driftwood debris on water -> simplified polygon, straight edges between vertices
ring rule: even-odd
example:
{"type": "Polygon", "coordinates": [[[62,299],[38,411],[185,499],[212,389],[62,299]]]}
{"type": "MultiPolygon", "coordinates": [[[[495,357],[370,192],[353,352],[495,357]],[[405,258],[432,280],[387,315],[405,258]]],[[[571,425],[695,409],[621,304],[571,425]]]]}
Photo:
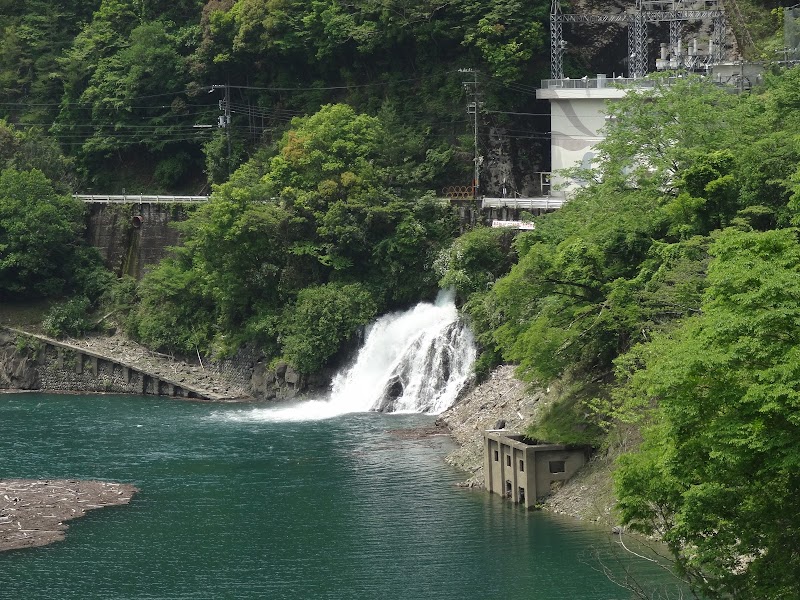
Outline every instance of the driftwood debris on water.
{"type": "Polygon", "coordinates": [[[133,485],[100,481],[4,479],[0,481],[0,551],[41,546],[65,539],[66,521],[83,516],[89,510],[110,506],[127,504],[138,490],[133,485]]]}

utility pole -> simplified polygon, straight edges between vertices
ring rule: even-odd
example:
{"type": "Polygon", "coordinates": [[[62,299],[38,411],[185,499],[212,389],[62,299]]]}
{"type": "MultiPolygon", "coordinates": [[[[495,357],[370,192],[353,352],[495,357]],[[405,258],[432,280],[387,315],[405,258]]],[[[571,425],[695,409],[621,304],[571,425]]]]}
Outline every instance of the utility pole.
{"type": "Polygon", "coordinates": [[[466,91],[471,91],[473,99],[467,106],[467,113],[473,116],[474,152],[474,168],[473,191],[473,197],[477,198],[479,187],[482,158],[479,154],[478,141],[478,132],[479,130],[478,117],[481,105],[479,101],[478,78],[478,71],[471,69],[459,69],[459,72],[473,75],[472,81],[466,81],[462,82],[466,91]]]}
{"type": "Polygon", "coordinates": [[[231,133],[230,129],[231,121],[230,92],[230,87],[228,83],[224,85],[211,85],[211,91],[220,89],[224,89],[224,99],[219,101],[219,106],[220,110],[223,114],[218,117],[218,127],[225,129],[227,144],[227,153],[228,173],[230,176],[231,170],[231,156],[232,152],[231,141],[231,133]]]}

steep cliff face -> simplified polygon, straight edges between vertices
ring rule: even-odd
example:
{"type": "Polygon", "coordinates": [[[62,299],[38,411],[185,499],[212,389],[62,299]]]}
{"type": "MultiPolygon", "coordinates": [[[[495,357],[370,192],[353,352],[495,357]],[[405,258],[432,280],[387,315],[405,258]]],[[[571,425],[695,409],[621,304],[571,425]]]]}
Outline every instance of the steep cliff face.
{"type": "Polygon", "coordinates": [[[39,389],[41,385],[35,348],[31,347],[19,342],[17,336],[8,332],[0,330],[0,389],[34,390],[39,389]]]}

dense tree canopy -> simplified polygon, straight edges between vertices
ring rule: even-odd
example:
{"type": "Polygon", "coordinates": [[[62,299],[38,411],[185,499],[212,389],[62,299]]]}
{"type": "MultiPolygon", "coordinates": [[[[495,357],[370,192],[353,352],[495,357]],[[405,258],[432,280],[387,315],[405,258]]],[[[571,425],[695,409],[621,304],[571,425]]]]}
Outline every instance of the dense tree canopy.
{"type": "Polygon", "coordinates": [[[618,477],[621,514],[637,531],[662,534],[678,559],[678,565],[702,591],[712,597],[793,598],[800,587],[800,553],[795,546],[800,529],[800,479],[798,437],[800,430],[800,328],[800,245],[797,230],[750,232],[725,230],[709,249],[712,256],[701,313],[687,320],[673,335],[663,336],[637,351],[640,367],[630,375],[626,391],[629,401],[647,407],[656,405],[641,453],[623,458],[618,477]]]}
{"type": "MultiPolygon", "coordinates": [[[[800,432],[797,421],[800,380],[796,354],[800,295],[798,231],[787,227],[798,223],[797,86],[800,68],[767,77],[766,85],[750,94],[735,94],[700,79],[684,78],[648,92],[631,93],[609,106],[608,138],[600,144],[596,171],[572,173],[587,184],[563,210],[536,220],[537,230],[516,237],[517,263],[488,290],[473,289],[465,305],[483,349],[480,370],[502,360],[517,362],[521,375],[544,384],[560,376],[575,382],[529,433],[537,438],[590,443],[604,448],[633,439],[629,427],[643,428],[642,447],[622,457],[616,479],[621,520],[636,530],[662,536],[672,550],[679,571],[701,595],[724,598],[792,598],[800,594],[798,554],[795,548],[800,432]]],[[[457,283],[484,276],[481,265],[465,262],[466,272],[450,271],[449,278],[457,283]]],[[[454,256],[469,237],[453,245],[454,256]]]]}
{"type": "MultiPolygon", "coordinates": [[[[0,118],[41,126],[53,132],[69,156],[74,157],[83,184],[116,190],[134,185],[150,191],[202,185],[206,175],[219,184],[262,146],[279,141],[294,116],[313,114],[326,103],[346,102],[373,116],[389,103],[397,113],[396,126],[413,130],[426,149],[434,150],[443,144],[460,149],[470,126],[464,112],[463,67],[479,69],[484,107],[512,111],[536,102],[532,92],[514,87],[520,82],[545,76],[544,31],[550,3],[538,2],[471,0],[464,3],[391,1],[350,3],[339,0],[182,0],[170,3],[138,0],[96,0],[87,3],[59,2],[57,6],[36,0],[0,12],[0,118]],[[214,133],[224,92],[208,92],[230,84],[229,106],[232,120],[227,131],[214,133]]],[[[459,160],[442,163],[434,173],[436,188],[448,183],[465,183],[471,170],[468,155],[458,154],[459,160]]],[[[519,120],[519,132],[530,128],[529,118],[487,112],[481,120],[506,124],[519,120]]],[[[515,143],[531,155],[541,142],[520,136],[515,143]]]]}
{"type": "MultiPolygon", "coordinates": [[[[426,182],[425,162],[438,160],[437,155],[422,154],[416,176],[404,167],[413,150],[400,157],[396,152],[385,152],[386,134],[382,119],[356,113],[346,105],[328,105],[309,117],[295,119],[273,155],[262,153],[243,165],[181,228],[186,239],[174,256],[148,275],[141,286],[141,301],[132,318],[132,331],[152,346],[181,351],[216,348],[234,348],[242,342],[256,343],[271,356],[282,355],[303,372],[318,370],[364,324],[379,311],[413,302],[437,289],[432,264],[437,252],[456,232],[450,206],[418,198],[426,182]],[[406,179],[402,190],[394,185],[400,176],[406,179]]],[[[408,146],[408,140],[395,138],[395,143],[408,146]]]]}
{"type": "Polygon", "coordinates": [[[87,260],[82,238],[84,206],[70,197],[57,194],[49,180],[39,170],[23,171],[5,169],[0,172],[0,300],[59,295],[69,290],[74,281],[75,271],[87,260]]]}

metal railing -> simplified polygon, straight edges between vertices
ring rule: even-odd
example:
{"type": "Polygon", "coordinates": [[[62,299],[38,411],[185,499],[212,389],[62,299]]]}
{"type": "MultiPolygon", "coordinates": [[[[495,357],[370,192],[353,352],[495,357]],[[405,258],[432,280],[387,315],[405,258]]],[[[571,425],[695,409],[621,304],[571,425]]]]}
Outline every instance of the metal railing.
{"type": "Polygon", "coordinates": [[[525,198],[490,198],[486,197],[482,199],[482,208],[500,208],[505,207],[519,209],[527,209],[548,210],[561,208],[566,202],[566,198],[555,197],[547,196],[549,197],[525,198]]]}
{"type": "Polygon", "coordinates": [[[166,195],[142,195],[122,194],[118,195],[100,194],[74,194],[73,198],[89,203],[109,203],[132,204],[150,203],[151,204],[169,204],[180,203],[187,204],[208,202],[208,196],[188,196],[166,195]]]}
{"type": "Polygon", "coordinates": [[[653,79],[645,78],[620,77],[609,78],[547,79],[541,81],[541,87],[544,89],[599,89],[619,87],[642,88],[653,88],[660,84],[670,83],[674,78],[653,79]]]}

